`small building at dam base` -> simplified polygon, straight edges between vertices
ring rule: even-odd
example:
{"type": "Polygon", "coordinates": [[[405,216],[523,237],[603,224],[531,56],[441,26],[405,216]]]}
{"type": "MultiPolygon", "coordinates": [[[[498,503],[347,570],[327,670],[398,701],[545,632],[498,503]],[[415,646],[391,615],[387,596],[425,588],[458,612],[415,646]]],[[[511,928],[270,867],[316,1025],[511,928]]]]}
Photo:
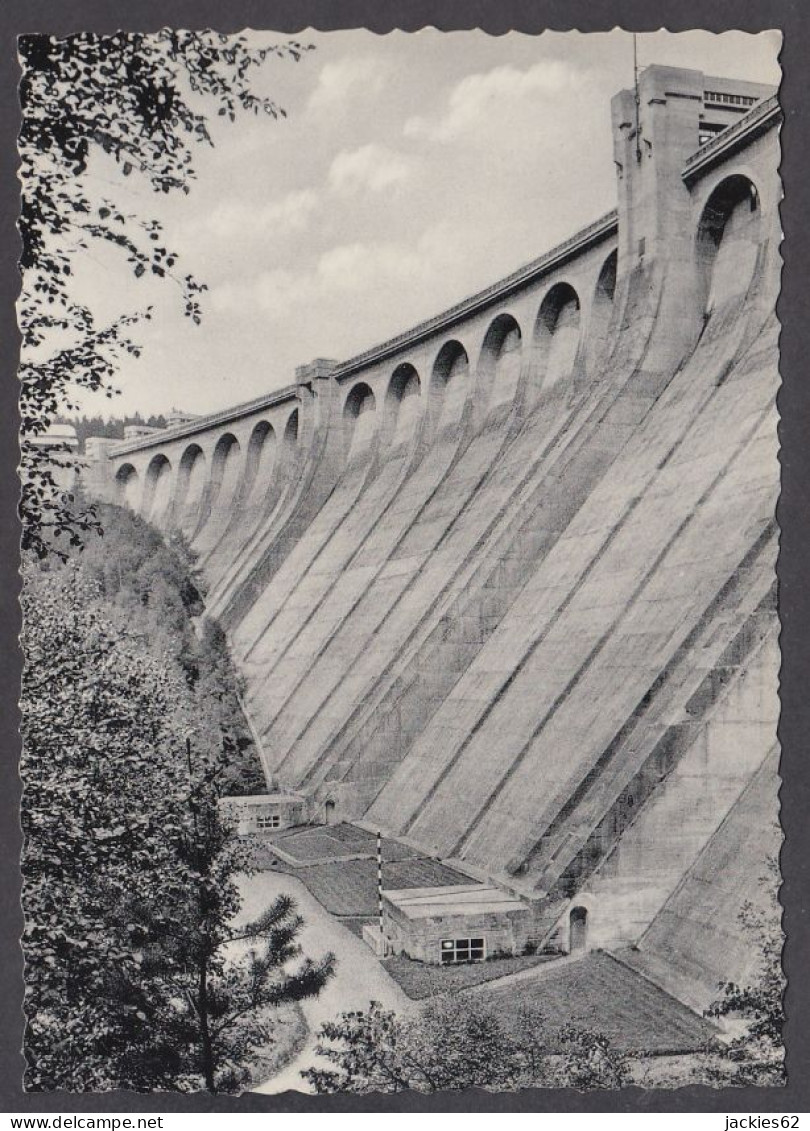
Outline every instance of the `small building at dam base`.
{"type": "Polygon", "coordinates": [[[536,944],[536,919],[529,904],[492,885],[471,883],[467,884],[382,891],[383,929],[387,953],[405,956],[426,963],[448,965],[484,960],[496,956],[528,953],[528,948],[536,944]]]}

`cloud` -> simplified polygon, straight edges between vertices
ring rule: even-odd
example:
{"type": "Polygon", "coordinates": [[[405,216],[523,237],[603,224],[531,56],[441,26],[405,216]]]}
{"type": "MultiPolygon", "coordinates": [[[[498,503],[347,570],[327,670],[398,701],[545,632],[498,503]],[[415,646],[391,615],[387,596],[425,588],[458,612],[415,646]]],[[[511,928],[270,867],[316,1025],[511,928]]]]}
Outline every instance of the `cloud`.
{"type": "Polygon", "coordinates": [[[381,91],[387,78],[389,66],[381,60],[368,56],[351,56],[326,64],[320,71],[317,84],[308,101],[308,110],[312,112],[334,111],[343,109],[351,98],[361,93],[365,100],[381,91]]]}
{"type": "Polygon", "coordinates": [[[262,272],[251,279],[240,279],[222,283],[211,290],[209,297],[212,306],[217,312],[242,317],[251,312],[257,312],[280,321],[286,320],[305,304],[311,302],[313,297],[310,279],[305,275],[281,268],[262,272]]]}
{"type": "Polygon", "coordinates": [[[280,268],[262,272],[253,278],[233,280],[215,287],[211,292],[210,299],[215,309],[224,312],[243,314],[252,309],[282,322],[303,310],[329,308],[347,295],[362,296],[370,301],[376,290],[385,290],[393,285],[413,283],[423,276],[426,268],[416,248],[395,243],[373,242],[357,243],[336,246],[323,253],[312,269],[299,271],[280,268]]]}
{"type": "Polygon", "coordinates": [[[335,156],[328,173],[328,182],[331,189],[338,192],[351,193],[368,189],[374,192],[380,192],[407,179],[410,174],[410,166],[405,157],[374,143],[370,143],[354,150],[343,150],[335,156]]]}
{"type": "Polygon", "coordinates": [[[497,67],[490,71],[466,76],[451,91],[445,112],[437,118],[412,117],[405,122],[404,130],[405,136],[435,141],[452,141],[472,131],[480,131],[488,126],[508,123],[512,134],[515,115],[523,116],[526,110],[542,102],[573,95],[583,77],[581,70],[559,60],[540,61],[524,71],[508,64],[497,67]]]}
{"type": "Polygon", "coordinates": [[[425,268],[417,247],[411,247],[395,242],[356,243],[338,246],[329,250],[322,255],[317,266],[317,278],[327,292],[336,291],[368,294],[369,298],[379,289],[384,289],[392,285],[417,282],[423,275],[425,268]]]}
{"type": "Polygon", "coordinates": [[[441,223],[428,228],[413,242],[382,240],[341,244],[326,250],[311,268],[296,270],[280,268],[262,272],[252,278],[238,278],[213,288],[209,296],[213,307],[220,312],[245,316],[258,313],[273,322],[304,321],[316,310],[321,317],[343,323],[356,310],[372,306],[388,325],[386,332],[404,328],[408,321],[417,321],[455,297],[461,297],[469,284],[470,263],[466,257],[458,254],[458,232],[441,223]]]}
{"type": "Polygon", "coordinates": [[[319,203],[318,194],[310,188],[291,192],[280,198],[258,205],[250,201],[228,200],[222,202],[195,223],[195,227],[204,231],[207,236],[230,240],[239,235],[248,234],[252,237],[289,232],[300,232],[306,228],[319,203]]]}

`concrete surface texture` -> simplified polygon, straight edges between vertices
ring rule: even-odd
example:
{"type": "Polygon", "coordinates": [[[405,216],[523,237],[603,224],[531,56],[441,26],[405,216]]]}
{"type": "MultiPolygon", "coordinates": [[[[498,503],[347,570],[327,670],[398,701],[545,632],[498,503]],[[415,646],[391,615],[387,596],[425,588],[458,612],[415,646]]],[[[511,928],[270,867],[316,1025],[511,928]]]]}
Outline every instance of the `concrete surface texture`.
{"type": "Polygon", "coordinates": [[[726,944],[771,844],[778,782],[774,564],[776,547],[779,229],[779,107],[769,90],[688,71],[652,66],[641,75],[638,135],[632,91],[618,93],[611,107],[618,208],[513,275],[393,340],[345,362],[317,361],[298,370],[296,384],[245,406],[118,445],[96,444],[91,480],[100,494],[126,502],[163,526],[183,529],[200,555],[211,614],[225,627],[247,686],[246,707],[259,738],[269,786],[304,793],[310,821],[360,820],[534,903],[550,937],[575,903],[586,908],[592,945],[642,948],[659,984],[703,1004],[721,976],[740,979],[751,966],[750,947],[726,944]],[[700,119],[715,114],[724,128],[706,141],[700,119]],[[745,853],[735,846],[749,811],[745,853]]]}

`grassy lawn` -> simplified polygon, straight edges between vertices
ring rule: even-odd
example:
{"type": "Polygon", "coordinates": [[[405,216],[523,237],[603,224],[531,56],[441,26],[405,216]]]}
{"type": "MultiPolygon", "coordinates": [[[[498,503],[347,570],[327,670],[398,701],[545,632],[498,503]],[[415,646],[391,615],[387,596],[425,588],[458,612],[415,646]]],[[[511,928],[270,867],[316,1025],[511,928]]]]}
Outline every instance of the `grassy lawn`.
{"type": "Polygon", "coordinates": [[[526,1005],[541,1010],[547,1019],[549,1030],[556,1030],[568,1024],[603,1032],[620,1050],[656,1053],[692,1051],[701,1048],[716,1030],[707,1020],[696,1015],[672,997],[604,953],[593,952],[580,961],[545,970],[510,985],[495,986],[481,991],[480,999],[509,1019],[519,1005],[526,1005]]]}
{"type": "Polygon", "coordinates": [[[549,961],[551,956],[536,955],[496,958],[482,962],[453,966],[441,966],[418,962],[402,956],[398,956],[383,960],[382,965],[397,982],[410,999],[418,1000],[449,992],[457,992],[549,961]]]}

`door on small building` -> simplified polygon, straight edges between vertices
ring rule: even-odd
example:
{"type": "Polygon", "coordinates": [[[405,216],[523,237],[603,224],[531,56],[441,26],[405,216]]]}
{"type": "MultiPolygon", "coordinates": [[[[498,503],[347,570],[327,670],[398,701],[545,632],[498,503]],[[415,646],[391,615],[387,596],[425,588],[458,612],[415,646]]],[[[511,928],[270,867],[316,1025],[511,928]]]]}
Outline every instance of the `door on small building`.
{"type": "Polygon", "coordinates": [[[587,949],[587,919],[588,913],[586,907],[577,906],[571,909],[569,917],[569,950],[570,954],[579,953],[587,949]]]}
{"type": "Polygon", "coordinates": [[[330,798],[325,803],[325,823],[328,825],[332,825],[336,823],[335,810],[336,806],[334,800],[330,798]]]}

